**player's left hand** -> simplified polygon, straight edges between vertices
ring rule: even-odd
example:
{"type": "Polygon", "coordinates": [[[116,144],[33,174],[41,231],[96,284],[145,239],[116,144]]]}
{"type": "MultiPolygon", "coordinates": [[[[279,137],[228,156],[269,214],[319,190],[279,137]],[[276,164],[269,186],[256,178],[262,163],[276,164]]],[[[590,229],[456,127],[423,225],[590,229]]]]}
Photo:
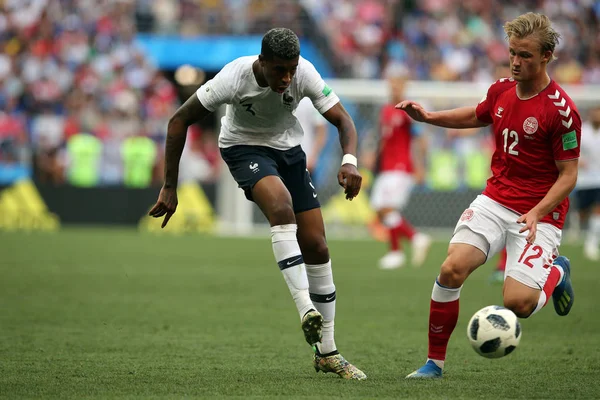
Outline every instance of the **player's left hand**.
{"type": "Polygon", "coordinates": [[[362,181],[362,177],[355,166],[351,164],[345,164],[340,167],[338,174],[338,181],[340,185],[345,189],[346,199],[351,200],[358,195],[360,190],[362,181]]]}
{"type": "Polygon", "coordinates": [[[527,235],[526,239],[528,243],[533,244],[536,238],[537,228],[537,224],[541,218],[534,209],[529,211],[529,212],[521,216],[517,221],[517,223],[524,224],[526,225],[520,229],[519,234],[524,232],[529,231],[528,235],[527,235]]]}

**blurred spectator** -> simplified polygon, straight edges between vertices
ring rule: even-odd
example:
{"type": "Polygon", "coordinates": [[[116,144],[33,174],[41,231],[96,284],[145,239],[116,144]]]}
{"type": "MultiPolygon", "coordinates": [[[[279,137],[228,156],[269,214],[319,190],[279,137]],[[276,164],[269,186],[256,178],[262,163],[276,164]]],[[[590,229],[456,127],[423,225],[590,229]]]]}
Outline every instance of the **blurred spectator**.
{"type": "Polygon", "coordinates": [[[508,57],[502,27],[503,23],[524,12],[531,11],[543,12],[553,20],[563,37],[556,54],[559,60],[550,67],[557,69],[557,79],[567,83],[600,83],[600,77],[598,56],[600,48],[600,37],[597,33],[600,18],[600,2],[593,0],[492,0],[488,1],[470,0],[430,0],[416,1],[394,0],[341,0],[324,2],[317,0],[299,0],[329,39],[334,50],[334,56],[349,67],[350,77],[369,78],[380,77],[389,62],[404,64],[411,72],[412,78],[423,80],[489,81],[495,63],[508,57]]]}
{"type": "Polygon", "coordinates": [[[31,163],[27,150],[32,149],[34,170],[37,179],[51,183],[69,182],[80,186],[100,183],[120,185],[124,180],[121,148],[128,138],[148,135],[162,141],[168,119],[178,104],[175,88],[134,45],[135,18],[146,15],[148,24],[156,20],[149,16],[154,2],[127,0],[6,0],[0,3],[0,102],[2,109],[0,116],[0,163],[17,162],[27,165],[31,163]],[[98,163],[101,168],[92,167],[98,163]]]}
{"type": "Polygon", "coordinates": [[[100,180],[100,163],[103,144],[101,140],[90,134],[84,133],[78,133],[73,135],[68,139],[66,147],[67,155],[67,180],[72,186],[87,187],[96,186],[100,180]]]}
{"type": "MultiPolygon", "coordinates": [[[[494,78],[494,65],[508,57],[502,23],[527,9],[546,13],[555,23],[563,37],[557,52],[558,60],[550,65],[551,76],[563,83],[600,84],[600,2],[596,0],[433,0],[21,0],[2,0],[0,7],[0,164],[33,165],[39,180],[58,183],[65,181],[65,169],[70,167],[66,143],[75,135],[85,131],[102,142],[100,184],[121,185],[124,181],[122,148],[127,138],[144,136],[162,145],[169,118],[178,106],[177,92],[172,84],[134,44],[136,30],[161,34],[198,35],[240,35],[261,33],[273,26],[287,26],[301,36],[312,38],[314,43],[344,77],[379,78],[390,65],[401,65],[409,71],[410,79],[475,81],[487,84],[494,78]]],[[[198,165],[202,172],[189,172],[190,179],[215,179],[219,159],[214,131],[203,126],[200,134],[188,143],[189,165],[198,165]]],[[[157,151],[153,183],[160,183],[161,150],[157,151]]]]}
{"type": "Polygon", "coordinates": [[[142,188],[150,186],[152,182],[154,166],[155,166],[157,153],[157,147],[156,143],[146,136],[134,136],[126,139],[122,145],[122,157],[124,165],[124,182],[125,186],[135,188],[142,188]]]}
{"type": "Polygon", "coordinates": [[[30,161],[29,149],[26,131],[26,121],[23,115],[16,110],[17,100],[11,97],[4,100],[3,111],[0,111],[0,162],[10,164],[14,163],[19,164],[28,164],[30,161]]]}

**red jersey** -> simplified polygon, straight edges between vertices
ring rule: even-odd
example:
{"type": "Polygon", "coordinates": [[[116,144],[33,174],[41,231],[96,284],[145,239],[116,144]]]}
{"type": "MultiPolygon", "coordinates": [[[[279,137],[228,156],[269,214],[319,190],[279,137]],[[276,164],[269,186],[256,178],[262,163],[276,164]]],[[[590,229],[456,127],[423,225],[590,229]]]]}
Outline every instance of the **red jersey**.
{"type": "Polygon", "coordinates": [[[403,110],[395,109],[394,105],[390,104],[383,107],[380,114],[381,136],[380,142],[379,167],[379,171],[403,171],[409,173],[413,173],[413,165],[411,151],[412,136],[418,133],[416,130],[417,126],[412,121],[410,117],[403,110]]]}
{"type": "MultiPolygon", "coordinates": [[[[483,194],[491,198],[506,207],[520,214],[525,214],[542,200],[556,181],[559,173],[555,162],[580,158],[581,119],[574,103],[558,84],[553,81],[543,90],[534,97],[523,100],[519,99],[516,92],[516,83],[511,77],[499,80],[490,87],[485,98],[480,102],[476,109],[477,119],[492,124],[496,147],[491,163],[492,175],[488,180],[483,194]]],[[[540,220],[562,229],[569,206],[569,201],[567,197],[553,210],[540,220]]]]}

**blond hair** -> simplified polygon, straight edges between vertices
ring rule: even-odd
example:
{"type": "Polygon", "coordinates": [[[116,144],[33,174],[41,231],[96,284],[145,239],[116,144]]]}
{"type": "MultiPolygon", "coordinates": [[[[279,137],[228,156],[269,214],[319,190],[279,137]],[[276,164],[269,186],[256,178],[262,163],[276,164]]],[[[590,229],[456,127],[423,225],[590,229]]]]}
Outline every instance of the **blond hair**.
{"type": "Polygon", "coordinates": [[[546,15],[531,12],[521,15],[511,21],[505,23],[504,28],[506,35],[509,40],[513,37],[521,39],[532,35],[537,37],[540,43],[542,53],[546,51],[552,51],[552,56],[549,61],[555,60],[554,51],[556,46],[559,42],[561,35],[553,28],[550,20],[546,15]]]}

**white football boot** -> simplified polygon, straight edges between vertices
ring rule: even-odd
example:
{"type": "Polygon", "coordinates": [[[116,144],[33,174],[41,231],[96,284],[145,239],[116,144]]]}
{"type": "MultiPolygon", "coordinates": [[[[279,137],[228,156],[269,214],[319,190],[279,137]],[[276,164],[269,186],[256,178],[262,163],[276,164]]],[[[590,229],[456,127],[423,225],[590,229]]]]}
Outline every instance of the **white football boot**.
{"type": "Polygon", "coordinates": [[[430,247],[432,243],[431,237],[425,234],[421,233],[417,233],[413,236],[412,243],[412,260],[411,262],[413,267],[420,267],[424,262],[427,256],[430,247]]]}
{"type": "Polygon", "coordinates": [[[406,258],[403,252],[399,251],[389,251],[385,256],[380,259],[379,264],[379,268],[386,270],[396,269],[401,267],[405,264],[406,258]]]}

